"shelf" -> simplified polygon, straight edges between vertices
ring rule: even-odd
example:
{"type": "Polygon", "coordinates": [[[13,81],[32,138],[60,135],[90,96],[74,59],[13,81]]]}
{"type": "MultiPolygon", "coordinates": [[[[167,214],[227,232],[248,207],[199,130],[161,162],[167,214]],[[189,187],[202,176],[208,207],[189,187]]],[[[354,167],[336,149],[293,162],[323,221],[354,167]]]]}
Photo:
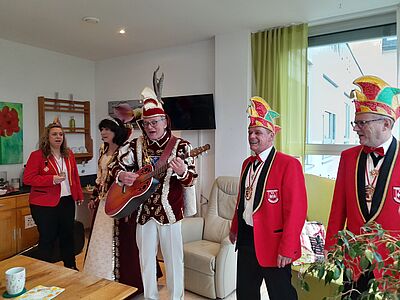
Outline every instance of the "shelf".
{"type": "Polygon", "coordinates": [[[67,134],[88,134],[86,133],[90,134],[90,133],[89,129],[78,127],[73,128],[67,127],[63,127],[64,133],[67,134]]]}
{"type": "Polygon", "coordinates": [[[93,158],[93,142],[91,137],[90,122],[90,101],[71,100],[55,99],[46,98],[41,96],[42,97],[38,97],[39,126],[39,138],[43,135],[46,125],[45,112],[58,112],[62,114],[66,113],[81,114],[83,115],[84,123],[84,127],[77,127],[73,128],[69,127],[63,127],[65,134],[80,134],[84,135],[85,143],[85,148],[89,151],[86,153],[74,153],[75,158],[78,164],[83,162],[87,162],[93,158]]]}
{"type": "Polygon", "coordinates": [[[74,156],[77,162],[82,163],[84,161],[86,162],[92,159],[93,157],[93,153],[89,153],[89,152],[87,153],[74,153],[74,156]]]}

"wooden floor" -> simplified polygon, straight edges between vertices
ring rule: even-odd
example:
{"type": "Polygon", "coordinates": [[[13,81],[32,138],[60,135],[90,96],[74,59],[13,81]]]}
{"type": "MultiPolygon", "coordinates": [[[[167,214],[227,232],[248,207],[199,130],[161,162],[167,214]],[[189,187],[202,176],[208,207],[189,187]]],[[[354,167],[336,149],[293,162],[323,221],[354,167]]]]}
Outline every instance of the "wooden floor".
{"type": "MultiPolygon", "coordinates": [[[[165,275],[158,280],[158,285],[160,300],[165,300],[169,299],[168,289],[167,288],[165,275]]],[[[76,262],[78,270],[83,271],[84,260],[87,244],[87,237],[85,243],[83,250],[80,254],[76,256],[76,262]]],[[[209,299],[204,297],[203,297],[185,290],[185,296],[184,296],[186,300],[198,300],[209,299]]],[[[261,300],[269,300],[268,293],[264,283],[261,289],[261,300]]],[[[236,300],[236,295],[234,291],[232,294],[225,298],[225,300],[236,300]]],[[[143,294],[135,297],[134,300],[144,300],[143,294]]],[[[166,274],[163,262],[161,266],[164,275],[166,274]]],[[[63,265],[62,261],[55,264],[63,265]]]]}

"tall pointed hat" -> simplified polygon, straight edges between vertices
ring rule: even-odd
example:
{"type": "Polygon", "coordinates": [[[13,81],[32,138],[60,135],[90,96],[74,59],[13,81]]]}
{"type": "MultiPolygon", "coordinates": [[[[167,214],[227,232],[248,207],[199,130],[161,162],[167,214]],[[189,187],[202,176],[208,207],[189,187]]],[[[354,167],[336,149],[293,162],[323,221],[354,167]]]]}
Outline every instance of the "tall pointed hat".
{"type": "Polygon", "coordinates": [[[400,116],[400,109],[398,97],[396,95],[400,93],[400,89],[392,87],[380,78],[375,76],[368,75],[360,77],[354,80],[353,83],[358,86],[361,90],[356,89],[352,90],[350,96],[354,99],[356,114],[367,113],[373,113],[390,117],[394,120],[397,120],[400,116]]]}
{"type": "Polygon", "coordinates": [[[275,123],[274,119],[280,116],[278,113],[272,110],[268,103],[262,98],[257,96],[255,96],[250,99],[250,105],[248,106],[247,113],[248,111],[250,121],[249,128],[256,127],[260,126],[268,129],[275,133],[279,132],[281,128],[277,125],[275,123]]]}
{"type": "Polygon", "coordinates": [[[164,78],[164,72],[158,79],[157,74],[160,68],[159,65],[153,73],[153,91],[150,87],[145,87],[141,93],[141,96],[143,100],[142,114],[142,118],[147,118],[157,116],[165,116],[166,114],[162,105],[163,103],[162,98],[162,90],[164,78]]]}

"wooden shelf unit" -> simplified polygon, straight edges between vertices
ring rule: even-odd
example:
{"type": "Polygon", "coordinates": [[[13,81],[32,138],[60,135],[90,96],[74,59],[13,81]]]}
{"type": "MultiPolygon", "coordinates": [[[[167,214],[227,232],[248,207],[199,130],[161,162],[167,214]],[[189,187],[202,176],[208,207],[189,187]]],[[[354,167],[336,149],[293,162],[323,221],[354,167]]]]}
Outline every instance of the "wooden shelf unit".
{"type": "Polygon", "coordinates": [[[73,128],[64,126],[63,127],[65,134],[80,134],[84,135],[86,153],[74,153],[75,158],[78,164],[84,161],[88,161],[93,158],[93,141],[90,135],[91,134],[90,125],[90,102],[88,101],[72,100],[54,99],[46,98],[41,95],[38,99],[39,129],[39,138],[43,135],[46,125],[45,112],[57,112],[61,114],[66,113],[82,114],[84,121],[84,127],[77,127],[73,128]]]}

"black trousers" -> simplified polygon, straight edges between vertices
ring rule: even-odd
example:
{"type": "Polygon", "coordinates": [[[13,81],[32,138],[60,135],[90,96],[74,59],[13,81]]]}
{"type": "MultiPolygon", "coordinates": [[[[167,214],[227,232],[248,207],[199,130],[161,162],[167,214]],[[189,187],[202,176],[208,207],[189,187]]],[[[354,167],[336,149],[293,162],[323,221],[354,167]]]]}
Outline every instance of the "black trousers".
{"type": "Polygon", "coordinates": [[[256,256],[254,246],[249,246],[238,246],[237,277],[237,285],[236,294],[238,300],[257,300],[261,299],[260,292],[262,281],[265,280],[270,300],[298,300],[297,293],[291,283],[291,264],[287,265],[283,268],[271,267],[263,267],[259,265],[256,256]]]}
{"type": "Polygon", "coordinates": [[[39,259],[50,262],[52,261],[56,239],[59,240],[60,253],[65,267],[72,268],[76,268],[74,249],[74,230],[75,208],[75,202],[71,196],[66,196],[61,198],[59,204],[54,207],[40,206],[31,204],[30,207],[32,216],[37,226],[39,233],[39,242],[37,255],[39,259]]]}
{"type": "Polygon", "coordinates": [[[352,300],[356,300],[360,298],[360,294],[366,291],[368,291],[368,281],[374,278],[374,276],[373,272],[371,272],[366,274],[362,274],[356,282],[350,281],[350,278],[349,280],[345,274],[344,277],[344,287],[342,299],[349,295],[350,294],[352,300]],[[358,291],[353,291],[350,293],[345,293],[350,291],[351,290],[356,290],[358,291]]]}

